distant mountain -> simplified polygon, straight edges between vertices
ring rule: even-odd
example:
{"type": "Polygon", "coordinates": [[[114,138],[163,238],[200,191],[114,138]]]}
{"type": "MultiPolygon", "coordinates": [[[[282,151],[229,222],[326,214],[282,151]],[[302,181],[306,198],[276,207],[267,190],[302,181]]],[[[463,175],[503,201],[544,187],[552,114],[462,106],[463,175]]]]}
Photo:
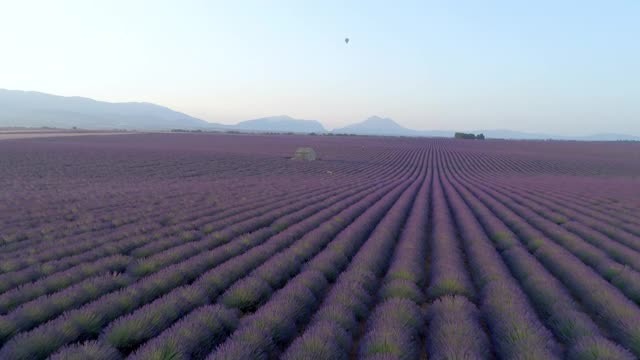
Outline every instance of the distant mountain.
{"type": "MultiPolygon", "coordinates": [[[[392,136],[433,137],[453,137],[455,131],[438,130],[434,131],[415,130],[404,127],[389,118],[384,118],[377,116],[373,116],[363,121],[330,131],[336,134],[346,134],[369,135],[392,136]]],[[[598,134],[587,136],[567,136],[539,133],[535,133],[521,132],[509,130],[478,130],[470,132],[476,134],[484,134],[487,139],[540,140],[555,140],[578,141],[640,141],[640,137],[628,135],[616,134],[598,134]]]]}
{"type": "Polygon", "coordinates": [[[423,131],[406,128],[389,118],[384,118],[377,116],[372,116],[361,122],[349,125],[341,128],[333,129],[331,133],[340,134],[375,135],[400,136],[414,136],[437,137],[453,137],[453,131],[423,131]]]}
{"type": "Polygon", "coordinates": [[[640,141],[640,137],[629,135],[609,133],[598,134],[583,136],[575,136],[559,135],[540,133],[535,133],[521,132],[509,130],[477,130],[472,133],[483,133],[486,138],[499,139],[533,140],[554,140],[577,141],[640,141]]]}
{"type": "MultiPolygon", "coordinates": [[[[145,131],[178,129],[191,130],[212,130],[252,132],[328,133],[323,125],[316,120],[302,120],[283,115],[243,121],[235,125],[226,125],[208,122],[155,104],[135,102],[119,103],[104,102],[82,97],[65,97],[30,91],[20,91],[0,89],[0,127],[40,127],[69,128],[76,127],[81,129],[98,130],[120,129],[145,131]]],[[[426,131],[409,129],[400,125],[391,119],[377,116],[373,116],[361,122],[332,130],[333,134],[355,134],[362,135],[432,137],[453,137],[455,131],[426,131]]],[[[488,139],[555,140],[593,141],[640,141],[640,137],[636,136],[611,133],[598,134],[587,136],[564,136],[540,133],[531,133],[506,130],[476,130],[474,134],[483,133],[488,139]]]]}
{"type": "Polygon", "coordinates": [[[335,129],[331,132],[336,133],[357,134],[368,135],[406,135],[415,133],[415,131],[401,126],[389,118],[384,118],[376,116],[372,116],[361,122],[349,125],[342,128],[335,129]]]}
{"type": "Polygon", "coordinates": [[[498,130],[477,130],[471,132],[477,134],[481,133],[485,135],[486,138],[501,139],[506,139],[529,140],[536,140],[549,139],[553,137],[552,135],[539,133],[531,133],[508,130],[496,129],[498,130]]]}
{"type": "Polygon", "coordinates": [[[170,130],[174,129],[195,130],[227,130],[265,132],[325,133],[327,131],[320,122],[313,120],[299,120],[284,115],[244,121],[236,125],[226,125],[208,122],[155,104],[134,102],[120,103],[103,102],[81,97],[67,97],[29,91],[20,91],[0,89],[0,127],[29,127],[76,128],[95,130],[117,129],[138,130],[170,130]]]}
{"type": "Polygon", "coordinates": [[[603,133],[601,134],[597,134],[586,136],[579,137],[575,140],[594,141],[640,141],[640,137],[636,136],[620,134],[610,133],[603,133]]]}
{"type": "Polygon", "coordinates": [[[67,128],[76,127],[84,129],[126,129],[149,130],[167,130],[176,128],[205,129],[220,127],[224,125],[210,123],[170,109],[165,107],[149,103],[109,103],[81,97],[68,97],[52,95],[36,92],[17,91],[0,89],[0,127],[48,127],[67,128]]]}
{"type": "Polygon", "coordinates": [[[285,115],[275,116],[243,121],[232,127],[236,130],[241,130],[267,132],[286,132],[309,133],[313,132],[318,133],[324,133],[327,131],[320,122],[315,120],[302,120],[293,118],[285,115]]]}

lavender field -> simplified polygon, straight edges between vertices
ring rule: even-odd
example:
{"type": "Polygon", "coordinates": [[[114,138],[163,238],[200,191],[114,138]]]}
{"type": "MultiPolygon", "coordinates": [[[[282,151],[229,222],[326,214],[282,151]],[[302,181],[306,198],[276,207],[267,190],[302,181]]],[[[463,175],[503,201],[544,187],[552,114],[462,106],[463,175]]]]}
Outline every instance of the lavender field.
{"type": "Polygon", "coordinates": [[[640,143],[557,142],[324,136],[177,134],[132,134],[128,135],[59,137],[0,141],[0,359],[430,359],[635,359],[640,357],[640,143]],[[311,146],[320,158],[315,161],[290,160],[297,147],[311,146]]]}

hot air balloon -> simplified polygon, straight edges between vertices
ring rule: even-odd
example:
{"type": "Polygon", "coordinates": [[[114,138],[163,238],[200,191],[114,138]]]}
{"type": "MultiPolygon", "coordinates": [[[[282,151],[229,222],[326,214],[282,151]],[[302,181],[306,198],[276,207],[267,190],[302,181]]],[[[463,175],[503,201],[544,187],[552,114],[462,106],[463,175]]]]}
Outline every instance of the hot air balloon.
{"type": "Polygon", "coordinates": [[[350,38],[345,38],[345,43],[348,44],[350,40],[348,39],[350,38]]]}

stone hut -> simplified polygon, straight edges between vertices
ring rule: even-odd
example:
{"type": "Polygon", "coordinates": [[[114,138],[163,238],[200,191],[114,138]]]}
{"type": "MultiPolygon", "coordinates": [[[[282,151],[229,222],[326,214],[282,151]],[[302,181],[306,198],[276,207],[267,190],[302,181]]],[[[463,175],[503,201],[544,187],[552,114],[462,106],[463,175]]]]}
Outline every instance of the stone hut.
{"type": "Polygon", "coordinates": [[[317,159],[317,157],[316,153],[313,148],[307,147],[301,147],[296,150],[292,159],[297,160],[301,160],[312,161],[317,159]]]}

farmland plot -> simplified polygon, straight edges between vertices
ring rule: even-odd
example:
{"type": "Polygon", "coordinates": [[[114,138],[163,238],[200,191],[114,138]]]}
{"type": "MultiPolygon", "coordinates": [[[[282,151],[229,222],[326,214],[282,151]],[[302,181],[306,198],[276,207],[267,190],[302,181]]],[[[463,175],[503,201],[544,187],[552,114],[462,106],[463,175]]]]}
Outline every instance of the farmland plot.
{"type": "Polygon", "coordinates": [[[180,134],[132,134],[7,140],[0,142],[0,359],[624,359],[640,358],[640,145],[633,143],[596,143],[308,136],[180,134]],[[289,160],[298,147],[313,147],[319,158],[313,162],[289,160]]]}

